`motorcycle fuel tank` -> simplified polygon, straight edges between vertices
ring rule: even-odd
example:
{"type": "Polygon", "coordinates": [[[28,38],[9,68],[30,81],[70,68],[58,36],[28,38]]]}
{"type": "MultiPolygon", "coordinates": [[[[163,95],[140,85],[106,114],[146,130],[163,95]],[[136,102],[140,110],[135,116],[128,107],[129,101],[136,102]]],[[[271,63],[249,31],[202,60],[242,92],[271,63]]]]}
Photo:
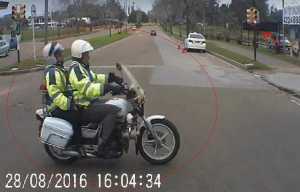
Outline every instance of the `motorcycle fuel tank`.
{"type": "Polygon", "coordinates": [[[120,108],[121,109],[119,113],[119,116],[126,117],[128,113],[130,110],[130,105],[127,101],[127,100],[119,98],[115,98],[113,99],[112,99],[106,102],[106,104],[108,104],[116,106],[120,108]]]}

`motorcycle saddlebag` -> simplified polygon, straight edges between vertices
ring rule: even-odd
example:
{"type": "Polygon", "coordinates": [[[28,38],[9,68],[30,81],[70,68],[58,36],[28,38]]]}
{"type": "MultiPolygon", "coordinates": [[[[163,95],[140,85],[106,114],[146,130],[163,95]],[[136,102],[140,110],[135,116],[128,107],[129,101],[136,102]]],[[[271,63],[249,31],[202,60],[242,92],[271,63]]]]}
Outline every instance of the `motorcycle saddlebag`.
{"type": "Polygon", "coordinates": [[[47,117],[44,121],[42,128],[41,135],[41,141],[44,143],[55,146],[56,147],[64,149],[67,145],[71,138],[73,134],[73,132],[72,125],[68,122],[62,119],[50,117],[47,117]]]}

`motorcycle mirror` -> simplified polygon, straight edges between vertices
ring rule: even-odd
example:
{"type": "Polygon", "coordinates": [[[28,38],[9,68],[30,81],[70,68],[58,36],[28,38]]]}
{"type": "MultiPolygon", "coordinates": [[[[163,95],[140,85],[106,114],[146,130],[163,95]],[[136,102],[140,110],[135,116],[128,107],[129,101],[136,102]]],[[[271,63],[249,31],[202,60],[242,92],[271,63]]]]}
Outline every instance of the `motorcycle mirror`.
{"type": "Polygon", "coordinates": [[[122,71],[122,67],[120,63],[116,63],[116,67],[118,71],[122,71]]]}

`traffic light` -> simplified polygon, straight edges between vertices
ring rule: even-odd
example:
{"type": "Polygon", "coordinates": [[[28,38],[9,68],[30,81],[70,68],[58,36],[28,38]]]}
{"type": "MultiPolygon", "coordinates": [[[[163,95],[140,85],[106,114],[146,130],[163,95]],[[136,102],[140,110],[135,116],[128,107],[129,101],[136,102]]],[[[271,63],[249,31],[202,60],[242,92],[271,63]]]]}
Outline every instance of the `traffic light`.
{"type": "Polygon", "coordinates": [[[247,9],[247,23],[250,24],[255,24],[259,23],[259,11],[254,7],[249,8],[251,9],[247,9]]]}
{"type": "Polygon", "coordinates": [[[12,6],[12,18],[13,20],[17,20],[17,7],[16,6],[12,6]]]}
{"type": "Polygon", "coordinates": [[[20,20],[25,20],[26,18],[26,5],[21,5],[20,8],[20,20]]]}
{"type": "Polygon", "coordinates": [[[254,9],[253,12],[253,18],[254,24],[259,23],[260,18],[259,17],[259,11],[256,9],[254,9]]]}

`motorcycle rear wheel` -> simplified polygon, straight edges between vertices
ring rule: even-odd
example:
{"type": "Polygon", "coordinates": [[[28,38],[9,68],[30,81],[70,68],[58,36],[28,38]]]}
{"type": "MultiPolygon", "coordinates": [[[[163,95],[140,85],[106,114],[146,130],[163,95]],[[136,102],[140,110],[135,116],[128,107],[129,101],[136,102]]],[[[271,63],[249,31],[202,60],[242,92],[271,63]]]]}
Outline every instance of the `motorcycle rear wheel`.
{"type": "Polygon", "coordinates": [[[77,157],[73,157],[65,155],[61,153],[62,149],[56,148],[56,147],[45,144],[44,145],[45,149],[47,153],[56,163],[61,164],[71,164],[75,162],[78,158],[77,157]]]}
{"type": "Polygon", "coordinates": [[[173,123],[166,119],[156,119],[151,122],[153,129],[156,133],[161,141],[161,144],[156,141],[150,132],[144,127],[141,128],[140,133],[138,140],[137,146],[143,158],[152,164],[157,165],[161,165],[165,164],[169,162],[177,155],[180,145],[180,137],[177,129],[173,123]],[[167,137],[171,141],[167,143],[167,137]],[[158,154],[163,151],[167,152],[165,153],[158,154]],[[146,148],[147,145],[150,148],[146,148]]]}

